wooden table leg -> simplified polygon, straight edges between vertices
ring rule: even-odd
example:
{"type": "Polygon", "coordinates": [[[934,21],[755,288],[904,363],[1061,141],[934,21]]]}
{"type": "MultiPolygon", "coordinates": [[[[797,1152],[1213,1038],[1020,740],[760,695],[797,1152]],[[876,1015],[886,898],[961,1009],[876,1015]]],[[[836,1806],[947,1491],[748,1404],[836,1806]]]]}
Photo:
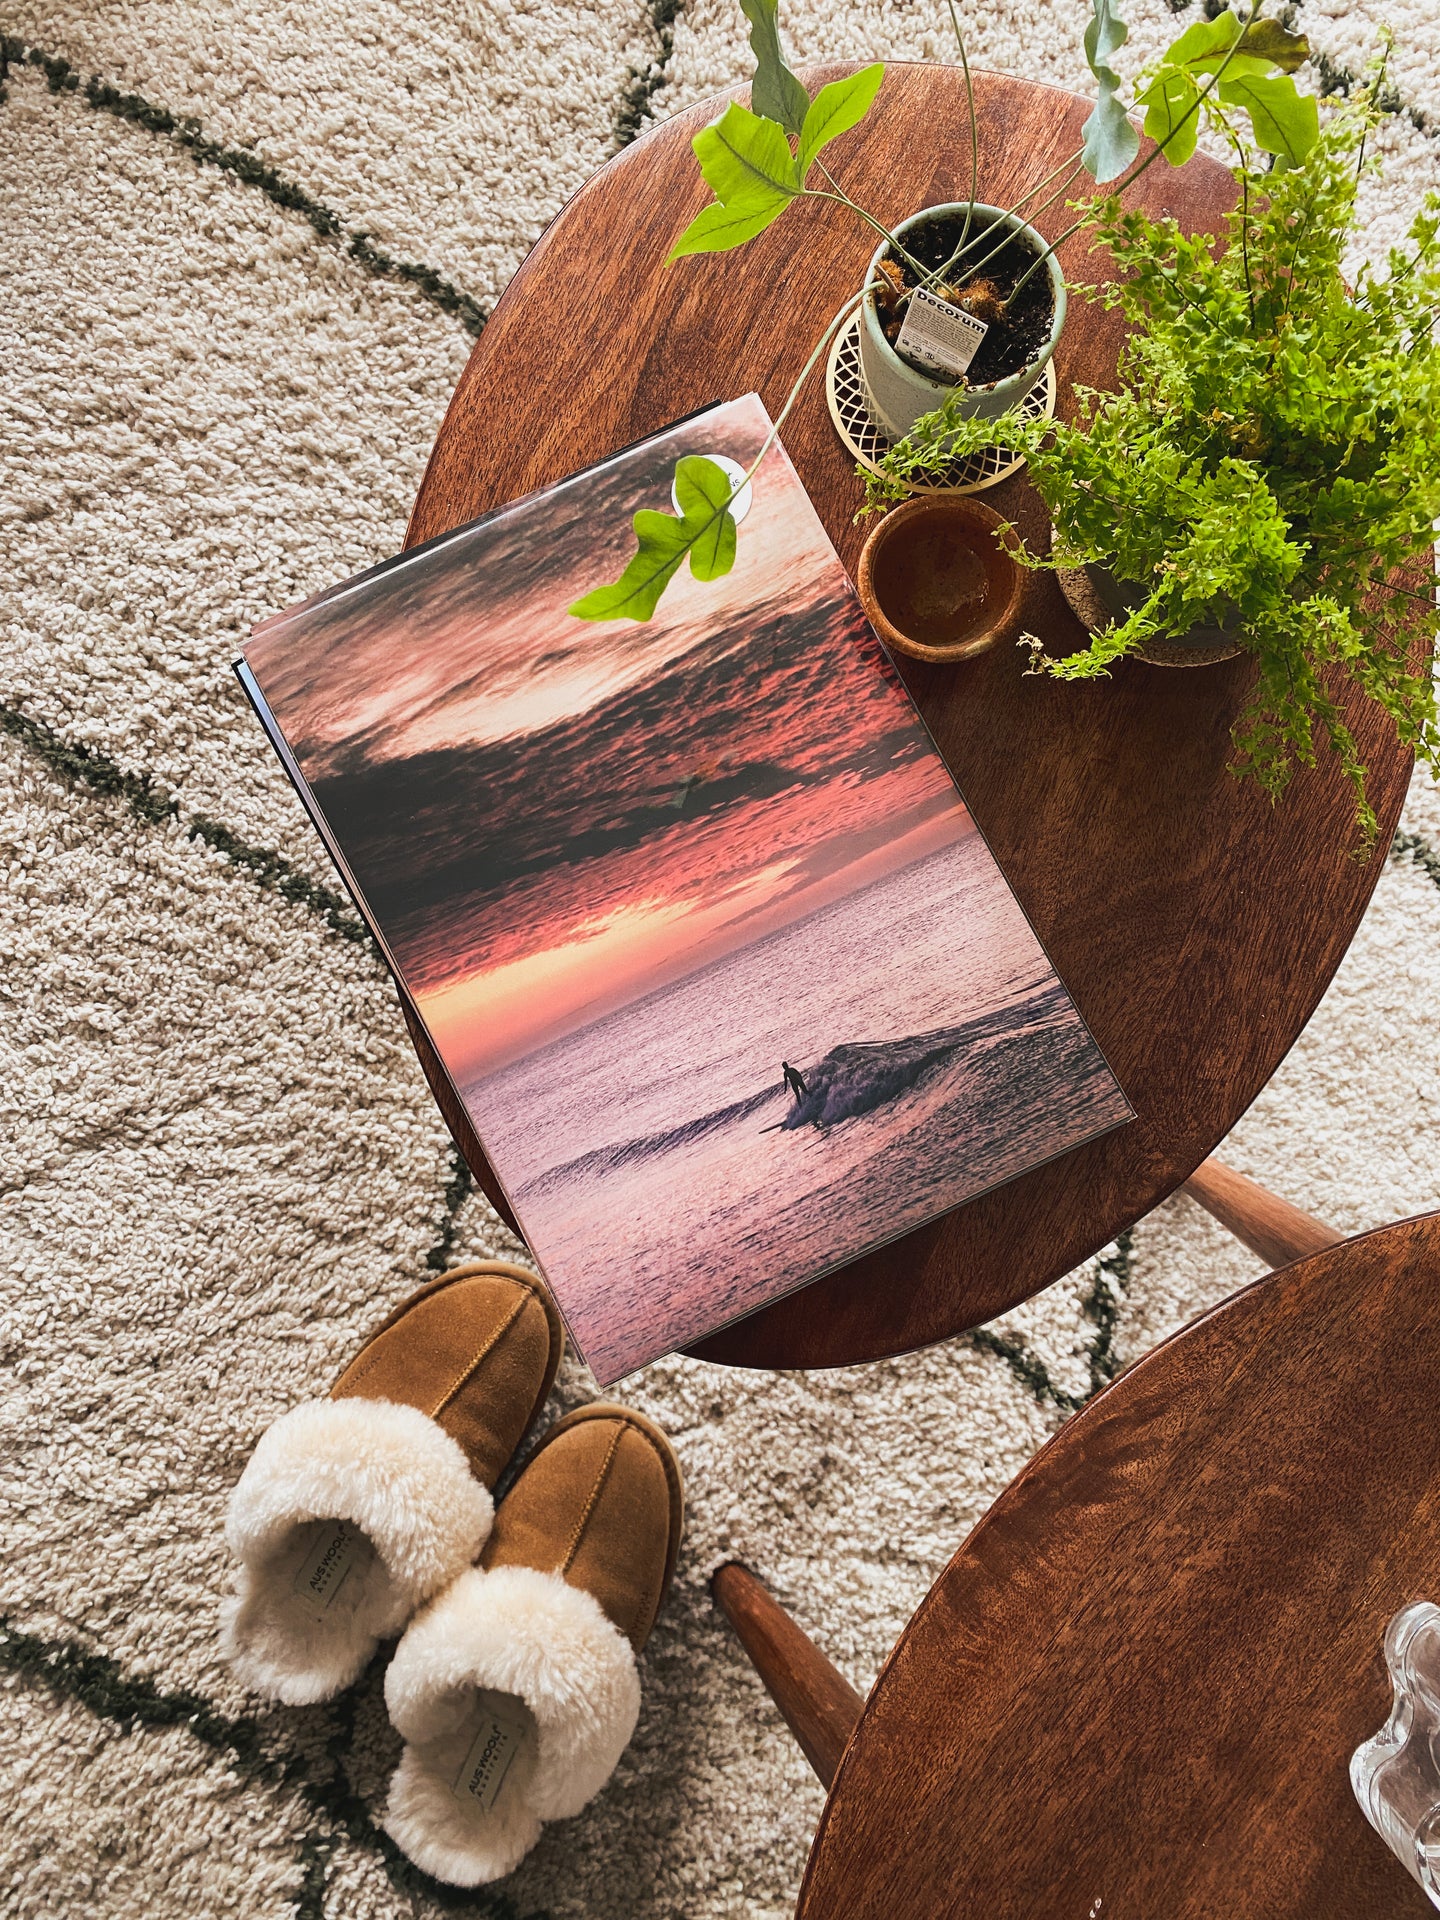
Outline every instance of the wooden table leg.
{"type": "Polygon", "coordinates": [[[1247,1177],[1212,1158],[1202,1162],[1181,1188],[1251,1250],[1274,1268],[1338,1244],[1347,1237],[1271,1193],[1247,1177]]]}
{"type": "Polygon", "coordinates": [[[863,1709],[864,1700],[744,1565],[731,1561],[719,1567],[710,1580],[713,1597],[732,1625],[771,1695],[822,1783],[829,1789],[845,1747],[863,1709]]]}

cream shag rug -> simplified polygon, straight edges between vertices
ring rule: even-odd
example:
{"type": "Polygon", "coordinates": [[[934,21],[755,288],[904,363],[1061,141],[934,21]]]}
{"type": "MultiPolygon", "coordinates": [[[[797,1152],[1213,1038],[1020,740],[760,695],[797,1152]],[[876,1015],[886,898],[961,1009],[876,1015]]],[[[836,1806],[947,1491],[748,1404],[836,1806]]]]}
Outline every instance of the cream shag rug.
{"type": "MultiPolygon", "coordinates": [[[[528,246],[574,188],[641,125],[744,75],[743,38],[731,0],[292,1],[266,9],[227,0],[14,0],[0,128],[1,753],[4,768],[0,984],[3,1355],[0,1908],[8,1915],[393,1916],[457,1909],[507,1920],[780,1916],[790,1910],[822,1795],[707,1597],[707,1572],[726,1554],[749,1559],[863,1688],[950,1551],[1066,1412],[1123,1364],[1257,1269],[1182,1198],[996,1330],[899,1361],[819,1376],[744,1374],[676,1359],[649,1368],[629,1392],[676,1437],[691,1489],[690,1532],[675,1594],[644,1661],[645,1711],[621,1773],[587,1816],[552,1829],[515,1878],[485,1895],[449,1896],[406,1866],[375,1826],[395,1752],[376,1673],[332,1707],[271,1711],[244,1697],[215,1658],[224,1499],[263,1426],[332,1376],[365,1328],[430,1270],[481,1251],[515,1250],[458,1165],[410,1050],[394,998],[230,675],[230,657],[254,619],[393,550],[471,339],[528,246]]],[[[1439,1204],[1440,795],[1418,783],[1367,920],[1320,1013],[1226,1149],[1226,1158],[1350,1230],[1439,1204]]],[[[1436,172],[1440,34],[1431,0],[1398,0],[1390,186],[1372,202],[1375,244],[1395,234],[1436,172]]],[[[950,57],[937,1],[795,0],[786,21],[798,57],[950,57]]],[[[980,63],[1079,85],[1084,0],[966,6],[980,63]]],[[[1341,0],[1299,6],[1331,85],[1361,64],[1379,14],[1341,0]]],[[[1174,30],[1164,0],[1129,0],[1137,59],[1174,30]]],[[[589,1391],[572,1365],[561,1404],[589,1391]]]]}

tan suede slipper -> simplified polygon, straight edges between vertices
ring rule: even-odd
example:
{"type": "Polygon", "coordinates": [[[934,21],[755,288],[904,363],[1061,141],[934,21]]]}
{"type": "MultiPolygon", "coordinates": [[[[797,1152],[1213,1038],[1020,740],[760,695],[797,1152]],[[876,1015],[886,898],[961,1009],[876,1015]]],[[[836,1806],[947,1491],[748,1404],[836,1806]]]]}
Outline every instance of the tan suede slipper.
{"type": "Polygon", "coordinates": [[[543,1822],[579,1813],[608,1780],[634,1730],[640,1703],[635,1656],[646,1642],[673,1575],[683,1527],[683,1492],[679,1464],[666,1437],[644,1417],[611,1405],[593,1405],[568,1415],[543,1437],[500,1505],[480,1567],[462,1574],[407,1629],[386,1676],[386,1699],[392,1721],[407,1743],[391,1786],[386,1828],[411,1860],[438,1879],[468,1887],[504,1877],[534,1845],[543,1822]]]}
{"type": "Polygon", "coordinates": [[[421,1288],[382,1324],[323,1401],[306,1402],[285,1415],[262,1436],[231,1498],[226,1537],[240,1564],[236,1593],[222,1608],[222,1645],[242,1680],[262,1694],[296,1705],[328,1698],[359,1676],[381,1638],[399,1633],[418,1607],[473,1562],[490,1531],[494,1510],[490,1492],[545,1402],[563,1351],[563,1323],[544,1284],[522,1267],[492,1260],[458,1268],[421,1288]]]}

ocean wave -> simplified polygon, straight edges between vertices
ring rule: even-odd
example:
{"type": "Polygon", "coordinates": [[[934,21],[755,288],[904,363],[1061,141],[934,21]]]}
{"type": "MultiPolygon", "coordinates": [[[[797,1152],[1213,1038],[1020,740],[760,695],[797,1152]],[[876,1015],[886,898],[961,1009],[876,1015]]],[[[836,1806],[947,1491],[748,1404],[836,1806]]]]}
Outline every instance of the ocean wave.
{"type": "Polygon", "coordinates": [[[595,1149],[536,1176],[519,1190],[520,1195],[541,1192],[574,1178],[611,1172],[626,1166],[687,1145],[723,1127],[757,1113],[776,1097],[776,1087],[767,1087],[756,1093],[662,1132],[595,1149]]]}
{"type": "MultiPolygon", "coordinates": [[[[884,1042],[843,1043],[815,1063],[801,1067],[807,1093],[766,1130],[794,1131],[807,1126],[826,1128],[857,1119],[904,1098],[960,1060],[976,1065],[994,1046],[1040,1027],[1069,1010],[1063,990],[1056,981],[1018,1004],[1012,1004],[962,1024],[884,1042]]],[[[745,1097],[668,1129],[592,1150],[540,1174],[521,1188],[519,1197],[613,1172],[683,1148],[718,1130],[756,1116],[786,1094],[783,1088],[772,1083],[745,1097]]]]}
{"type": "Polygon", "coordinates": [[[810,1125],[826,1127],[864,1116],[915,1091],[963,1056],[971,1061],[993,1044],[1042,1023],[1051,1010],[1061,1011],[1065,999],[1058,985],[1032,998],[1020,1008],[1006,1007],[962,1024],[882,1043],[848,1043],[835,1048],[814,1066],[801,1069],[807,1093],[795,1102],[779,1126],[788,1132],[810,1125]]]}

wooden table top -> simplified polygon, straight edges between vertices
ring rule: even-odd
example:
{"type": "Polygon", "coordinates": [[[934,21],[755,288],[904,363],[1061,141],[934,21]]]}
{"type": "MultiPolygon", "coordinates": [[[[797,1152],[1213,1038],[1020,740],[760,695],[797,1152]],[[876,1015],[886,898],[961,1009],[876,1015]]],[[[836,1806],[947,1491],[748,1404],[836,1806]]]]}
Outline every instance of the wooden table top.
{"type": "Polygon", "coordinates": [[[842,1760],[815,1841],[798,1908],[799,1920],[1087,1920],[1418,1920],[1431,1909],[1364,1819],[1348,1785],[1349,1754],[1386,1720],[1392,1700],[1381,1647],[1386,1623],[1405,1603],[1440,1596],[1440,1312],[1440,1216],[1429,1215],[1344,1243],[1265,1277],[1154,1351],[1067,1424],[992,1508],[932,1589],[886,1663],[842,1760]]]}
{"type": "MultiPolygon", "coordinates": [[[[1332,762],[1298,776],[1278,809],[1230,773],[1230,729],[1254,676],[1249,659],[1188,671],[1123,662],[1111,680],[1074,686],[1023,676],[1019,651],[1003,647],[955,668],[897,663],[998,860],[1138,1113],[1133,1124],[1004,1186],[713,1337],[696,1351],[713,1360],[764,1367],[832,1366],[911,1349],[983,1322],[1051,1283],[1156,1205],[1216,1147],[1274,1072],[1323,994],[1368,904],[1403,799],[1411,760],[1378,709],[1353,701],[1349,709],[1380,823],[1379,853],[1356,861],[1350,796],[1332,762]]],[[[793,213],[742,252],[662,264],[674,237],[707,197],[688,142],[720,109],[714,100],[666,123],[621,153],[577,194],[529,254],[473,350],[432,454],[408,532],[412,545],[562,476],[700,407],[755,389],[775,414],[825,322],[864,274],[872,237],[840,207],[819,202],[793,213]]],[[[955,69],[900,64],[889,69],[870,120],[832,150],[848,191],[889,221],[966,190],[970,150],[960,77],[955,69]]],[[[1006,205],[1077,146],[1088,103],[1056,89],[980,74],[981,196],[1006,205]]],[[[851,573],[866,529],[852,525],[862,488],[831,423],[818,373],[785,427],[784,443],[851,573]]],[[[1200,156],[1181,169],[1151,168],[1134,202],[1213,231],[1234,197],[1229,173],[1200,156]]],[[[1055,361],[1064,408],[1072,380],[1103,387],[1112,380],[1122,330],[1118,317],[1075,297],[1055,361]]],[[[1084,638],[1051,575],[1031,576],[1022,618],[1057,653],[1084,638]]],[[[491,1199],[499,1193],[474,1134],[413,1020],[420,1057],[458,1142],[491,1199]]],[[[985,496],[1034,538],[1044,534],[1044,510],[1019,476],[985,496]]],[[[1059,255],[1072,280],[1100,277],[1104,265],[1072,242],[1059,255]]],[[[836,65],[806,74],[811,86],[853,69],[836,65]]],[[[1053,236],[1067,217],[1059,206],[1039,224],[1053,236]]]]}

